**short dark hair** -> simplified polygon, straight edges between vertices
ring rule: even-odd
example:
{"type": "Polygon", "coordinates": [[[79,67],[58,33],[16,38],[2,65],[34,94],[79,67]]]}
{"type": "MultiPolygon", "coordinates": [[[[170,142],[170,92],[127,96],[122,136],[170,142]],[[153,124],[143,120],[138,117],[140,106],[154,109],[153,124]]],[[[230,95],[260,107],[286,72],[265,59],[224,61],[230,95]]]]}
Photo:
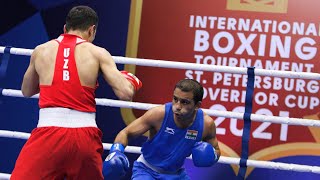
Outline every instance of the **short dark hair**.
{"type": "Polygon", "coordinates": [[[195,104],[202,100],[204,92],[202,85],[197,81],[192,79],[182,79],[184,80],[180,80],[175,86],[175,89],[178,88],[182,91],[184,92],[188,92],[192,91],[193,93],[193,99],[195,103],[195,104]]]}
{"type": "Polygon", "coordinates": [[[87,30],[90,26],[95,25],[97,26],[98,24],[98,17],[96,12],[91,8],[87,6],[75,6],[77,7],[73,7],[69,12],[66,18],[66,25],[65,27],[67,32],[70,30],[79,30],[83,31],[87,30]]]}

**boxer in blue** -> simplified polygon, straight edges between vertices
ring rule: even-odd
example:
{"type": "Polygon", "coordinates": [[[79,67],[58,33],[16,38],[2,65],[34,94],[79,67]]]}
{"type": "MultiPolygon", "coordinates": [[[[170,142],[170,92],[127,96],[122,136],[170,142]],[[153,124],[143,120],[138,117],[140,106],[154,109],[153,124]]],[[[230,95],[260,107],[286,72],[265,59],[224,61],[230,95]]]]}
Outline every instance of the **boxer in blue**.
{"type": "Polygon", "coordinates": [[[151,180],[155,179],[176,180],[185,180],[190,178],[182,167],[186,158],[192,154],[193,164],[198,167],[207,167],[211,166],[217,162],[220,156],[220,151],[216,135],[216,128],[213,119],[205,113],[200,108],[203,95],[203,88],[197,81],[189,79],[183,79],[177,83],[174,89],[173,98],[172,102],[148,110],[145,114],[134,121],[119,133],[116,138],[108,156],[104,162],[103,173],[106,179],[118,179],[126,173],[129,168],[129,162],[123,151],[127,145],[130,138],[142,135],[149,130],[149,138],[143,145],[141,150],[142,154],[134,163],[132,180],[151,180]]]}

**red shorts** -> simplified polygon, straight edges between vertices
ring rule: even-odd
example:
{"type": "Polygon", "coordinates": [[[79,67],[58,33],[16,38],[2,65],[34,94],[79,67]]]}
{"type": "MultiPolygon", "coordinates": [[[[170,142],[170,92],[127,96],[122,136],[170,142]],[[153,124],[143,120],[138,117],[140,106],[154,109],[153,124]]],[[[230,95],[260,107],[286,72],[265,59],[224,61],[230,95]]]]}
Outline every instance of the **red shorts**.
{"type": "Polygon", "coordinates": [[[62,179],[60,180],[66,179],[70,180],[74,179],[79,180],[95,179],[96,180],[103,179],[102,170],[102,157],[101,157],[103,150],[101,139],[102,133],[98,128],[94,127],[73,128],[53,127],[39,127],[41,128],[36,128],[32,131],[31,136],[22,149],[18,158],[11,176],[11,180],[33,180],[48,179],[53,180],[62,179]]]}

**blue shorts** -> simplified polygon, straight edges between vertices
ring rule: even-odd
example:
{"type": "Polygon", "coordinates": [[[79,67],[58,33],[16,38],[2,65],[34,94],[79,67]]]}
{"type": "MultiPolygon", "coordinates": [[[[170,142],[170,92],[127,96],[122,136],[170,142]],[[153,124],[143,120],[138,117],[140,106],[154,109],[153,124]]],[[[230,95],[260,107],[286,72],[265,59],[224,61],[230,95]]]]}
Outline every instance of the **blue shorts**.
{"type": "Polygon", "coordinates": [[[133,166],[132,173],[132,180],[190,180],[190,178],[187,174],[184,168],[180,169],[177,174],[162,174],[155,171],[154,171],[142,163],[140,162],[135,161],[133,166]]]}

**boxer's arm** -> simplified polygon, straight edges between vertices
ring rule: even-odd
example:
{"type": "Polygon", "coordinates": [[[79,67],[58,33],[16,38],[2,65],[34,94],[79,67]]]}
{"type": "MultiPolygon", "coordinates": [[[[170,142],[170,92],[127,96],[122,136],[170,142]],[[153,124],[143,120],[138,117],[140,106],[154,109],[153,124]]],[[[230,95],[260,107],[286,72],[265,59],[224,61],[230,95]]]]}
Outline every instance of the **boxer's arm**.
{"type": "Polygon", "coordinates": [[[145,133],[152,128],[157,129],[160,127],[165,114],[165,108],[163,104],[162,106],[158,106],[149,110],[143,115],[134,121],[121,131],[118,134],[115,139],[114,143],[119,143],[123,145],[123,146],[127,146],[128,144],[128,140],[131,138],[143,135],[145,133]]]}
{"type": "Polygon", "coordinates": [[[205,129],[206,127],[205,131],[206,135],[203,139],[203,141],[208,143],[212,145],[214,148],[218,156],[218,158],[220,157],[221,153],[218,142],[216,135],[216,127],[214,121],[211,117],[206,114],[205,113],[204,117],[205,129]]]}
{"type": "Polygon", "coordinates": [[[25,97],[30,97],[38,93],[39,93],[39,77],[35,67],[35,61],[38,55],[37,55],[39,50],[37,49],[39,48],[35,48],[31,56],[29,65],[24,75],[22,85],[21,87],[22,93],[25,97]]]}
{"type": "Polygon", "coordinates": [[[135,90],[131,83],[127,80],[117,68],[117,67],[112,57],[108,51],[102,48],[97,47],[97,53],[101,70],[104,78],[106,81],[112,88],[115,94],[119,99],[128,101],[132,99],[135,92],[135,90]]]}

